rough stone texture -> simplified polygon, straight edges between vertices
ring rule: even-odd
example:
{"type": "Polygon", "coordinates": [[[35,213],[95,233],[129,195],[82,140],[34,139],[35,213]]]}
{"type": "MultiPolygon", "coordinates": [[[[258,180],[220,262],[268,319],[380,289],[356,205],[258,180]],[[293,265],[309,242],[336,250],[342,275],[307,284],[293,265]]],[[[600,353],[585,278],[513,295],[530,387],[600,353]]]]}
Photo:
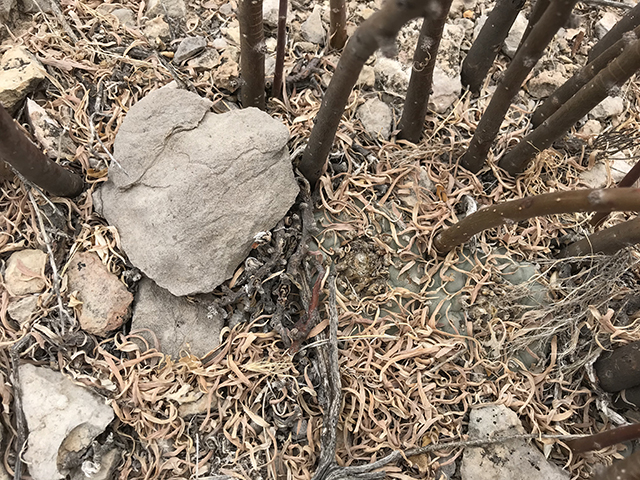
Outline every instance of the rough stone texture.
{"type": "Polygon", "coordinates": [[[449,13],[449,18],[455,18],[459,17],[466,11],[475,9],[477,4],[477,0],[453,0],[451,6],[449,13]]]}
{"type": "MultiPolygon", "coordinates": [[[[89,460],[85,460],[80,468],[77,468],[72,471],[71,480],[115,480],[114,472],[120,461],[121,455],[121,451],[117,448],[111,448],[105,452],[101,452],[98,461],[94,462],[89,460]],[[85,475],[86,471],[89,475],[85,475]]],[[[201,480],[205,480],[205,478],[201,476],[201,480]]]]}
{"type": "Polygon", "coordinates": [[[120,327],[128,315],[129,307],[133,300],[133,296],[117,276],[111,273],[96,254],[83,252],[74,256],[69,265],[67,272],[69,291],[75,293],[76,298],[82,302],[79,320],[81,328],[87,332],[101,336],[120,327]]]}
{"type": "Polygon", "coordinates": [[[438,52],[436,64],[440,68],[450,77],[454,77],[460,73],[461,63],[461,55],[460,57],[461,46],[465,37],[465,28],[461,25],[447,23],[444,28],[438,52]]]}
{"type": "Polygon", "coordinates": [[[69,157],[75,153],[76,148],[67,131],[60,127],[58,123],[47,114],[46,110],[31,99],[27,98],[26,103],[29,122],[33,130],[33,134],[44,149],[46,154],[50,157],[56,159],[60,153],[69,157]]]}
{"type": "Polygon", "coordinates": [[[186,6],[184,0],[149,0],[147,4],[147,17],[153,17],[167,15],[170,17],[179,19],[186,15],[186,6]]]}
{"type": "MultiPolygon", "coordinates": [[[[204,306],[173,295],[168,291],[157,286],[152,280],[145,278],[139,284],[132,321],[132,331],[147,329],[153,331],[160,344],[161,351],[177,359],[182,351],[187,349],[196,356],[202,357],[219,345],[220,330],[224,327],[224,320],[219,312],[210,311],[204,306]]],[[[154,346],[154,338],[146,332],[140,332],[148,341],[150,346],[154,346]]]]}
{"type": "Polygon", "coordinates": [[[29,321],[37,310],[39,295],[29,295],[20,299],[10,302],[7,311],[10,317],[21,325],[29,321]]]}
{"type": "Polygon", "coordinates": [[[232,20],[227,26],[220,29],[221,32],[226,38],[229,41],[233,44],[239,47],[240,45],[240,33],[239,24],[237,20],[232,20]]]}
{"type": "Polygon", "coordinates": [[[6,51],[0,61],[0,103],[12,114],[23,99],[36,88],[45,77],[45,70],[37,59],[25,48],[20,46],[16,46],[6,51]]]}
{"type": "Polygon", "coordinates": [[[597,136],[602,132],[603,128],[601,123],[594,119],[592,119],[587,121],[579,131],[580,135],[589,136],[597,136]]]}
{"type": "Polygon", "coordinates": [[[326,32],[322,24],[321,11],[321,6],[315,6],[312,12],[307,19],[301,26],[301,33],[304,39],[312,43],[319,45],[325,44],[326,32]]]}
{"type": "Polygon", "coordinates": [[[622,97],[607,97],[593,109],[590,113],[594,118],[599,119],[605,119],[617,115],[621,114],[624,110],[624,103],[622,97]]]}
{"type": "Polygon", "coordinates": [[[361,87],[366,87],[373,88],[375,85],[375,71],[373,67],[366,65],[362,69],[357,81],[356,84],[361,87]]]}
{"type": "Polygon", "coordinates": [[[159,45],[163,42],[169,40],[171,36],[170,28],[167,22],[160,16],[147,21],[143,30],[144,35],[150,40],[152,44],[159,45]]]}
{"type": "MultiPolygon", "coordinates": [[[[546,460],[543,454],[535,446],[523,440],[513,440],[481,448],[467,448],[464,452],[460,470],[462,480],[530,480],[534,478],[549,480],[566,480],[570,478],[569,474],[546,460]]],[[[514,412],[503,405],[495,405],[471,409],[469,424],[469,436],[474,439],[478,438],[483,439],[494,438],[498,436],[524,433],[521,423],[514,412]]]]}
{"type": "Polygon", "coordinates": [[[605,36],[608,32],[620,19],[620,17],[612,12],[605,12],[599,21],[595,25],[595,33],[597,38],[600,39],[605,36]]]}
{"type": "Polygon", "coordinates": [[[359,107],[357,111],[357,116],[362,123],[367,132],[374,138],[378,138],[380,136],[386,140],[389,139],[391,129],[392,115],[390,107],[388,105],[377,98],[372,98],[359,107]]]}
{"type": "Polygon", "coordinates": [[[178,296],[210,292],[231,276],[249,252],[255,234],[273,228],[293,204],[299,190],[294,177],[286,145],[289,135],[286,127],[258,109],[251,108],[219,114],[209,113],[211,102],[187,91],[163,88],[149,94],[130,109],[115,139],[114,155],[125,171],[113,165],[108,181],[94,196],[96,207],[119,231],[123,247],[132,262],[159,285],[178,296]]]}
{"type": "Polygon", "coordinates": [[[453,103],[459,99],[462,89],[462,87],[459,74],[452,78],[438,67],[435,67],[433,77],[432,92],[429,98],[429,107],[437,113],[444,113],[453,103]]]}
{"type": "MultiPolygon", "coordinates": [[[[220,64],[221,60],[220,55],[216,49],[212,48],[207,48],[201,55],[188,61],[188,65],[196,70],[210,70],[214,68],[220,64]]],[[[266,57],[265,62],[271,57],[266,57]]],[[[265,70],[267,68],[265,64],[265,70]]]]}
{"type": "Polygon", "coordinates": [[[58,459],[63,466],[76,458],[89,446],[95,437],[104,431],[114,417],[114,411],[105,403],[105,399],[78,385],[58,372],[28,364],[19,366],[20,383],[23,395],[23,409],[29,431],[28,448],[25,457],[29,467],[29,472],[34,480],[55,480],[63,478],[67,472],[58,470],[58,459]]]}
{"type": "Polygon", "coordinates": [[[45,13],[52,13],[51,5],[49,0],[21,0],[21,10],[25,13],[38,13],[41,11],[45,13]]]}
{"type": "Polygon", "coordinates": [[[47,256],[43,251],[32,249],[27,249],[15,252],[8,259],[4,278],[6,287],[11,296],[20,296],[43,291],[46,285],[44,274],[45,267],[47,262],[47,256]]]}
{"type": "Polygon", "coordinates": [[[117,8],[110,13],[117,18],[120,24],[128,27],[133,28],[136,26],[136,21],[135,17],[133,13],[130,9],[126,8],[117,8]]]}
{"type": "Polygon", "coordinates": [[[205,38],[201,36],[197,36],[193,37],[188,37],[182,40],[175,53],[173,61],[177,64],[180,64],[185,61],[198,55],[204,51],[207,45],[207,42],[205,38]]]}
{"type": "Polygon", "coordinates": [[[567,80],[564,77],[559,71],[544,71],[533,78],[527,83],[528,92],[533,98],[540,99],[548,97],[567,80]]]}
{"type": "Polygon", "coordinates": [[[511,58],[514,56],[528,23],[527,19],[523,12],[520,12],[517,16],[511,29],[503,45],[502,51],[511,58]]]}
{"type": "MultiPolygon", "coordinates": [[[[263,20],[265,24],[269,27],[276,28],[277,26],[279,11],[279,0],[263,0],[263,20]]],[[[291,19],[291,2],[287,2],[287,19],[291,19]]]]}
{"type": "Polygon", "coordinates": [[[16,0],[0,0],[0,22],[5,23],[9,22],[13,16],[16,5],[16,0]]]}
{"type": "Polygon", "coordinates": [[[385,57],[378,57],[374,66],[374,70],[376,78],[385,88],[401,94],[406,93],[410,76],[407,70],[404,69],[402,64],[396,60],[385,57]]]}

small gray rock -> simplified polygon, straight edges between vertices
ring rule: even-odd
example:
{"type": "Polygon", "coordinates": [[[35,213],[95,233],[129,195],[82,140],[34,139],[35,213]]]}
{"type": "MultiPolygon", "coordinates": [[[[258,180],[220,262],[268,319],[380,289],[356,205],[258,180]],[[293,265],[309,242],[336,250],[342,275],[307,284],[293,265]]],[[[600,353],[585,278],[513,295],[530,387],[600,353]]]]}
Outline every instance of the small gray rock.
{"type": "Polygon", "coordinates": [[[314,44],[321,45],[325,43],[326,32],[322,24],[321,11],[321,7],[315,6],[312,12],[307,19],[301,26],[301,32],[304,39],[314,44]]]}
{"type": "MultiPolygon", "coordinates": [[[[535,446],[523,440],[512,440],[507,442],[476,448],[467,448],[464,452],[460,470],[462,480],[529,480],[535,478],[543,478],[547,480],[568,480],[570,475],[545,459],[544,455],[535,446]]],[[[471,409],[469,424],[469,435],[474,439],[486,439],[524,433],[521,423],[514,412],[502,405],[483,406],[471,409]]]]}
{"type": "Polygon", "coordinates": [[[45,70],[38,60],[25,48],[21,46],[15,46],[6,51],[0,61],[0,103],[12,114],[25,97],[36,89],[45,77],[45,70]]]}
{"type": "Polygon", "coordinates": [[[4,23],[8,23],[11,19],[15,11],[16,4],[16,0],[0,0],[0,22],[4,23]]]}
{"type": "Polygon", "coordinates": [[[374,88],[375,84],[375,71],[373,67],[366,65],[362,68],[357,81],[356,84],[362,87],[374,88]]]}
{"type": "Polygon", "coordinates": [[[171,32],[168,23],[164,20],[162,16],[158,16],[146,22],[143,32],[145,35],[153,45],[158,45],[165,41],[169,40],[171,36],[171,32]]]}
{"type": "Polygon", "coordinates": [[[186,6],[184,0],[149,0],[147,4],[147,17],[153,17],[167,15],[172,18],[180,19],[186,15],[186,6]]]}
{"type": "Polygon", "coordinates": [[[615,14],[611,12],[605,12],[599,21],[595,25],[595,33],[597,38],[600,39],[606,35],[621,18],[615,14]]]}
{"type": "Polygon", "coordinates": [[[388,140],[390,135],[392,118],[392,112],[388,105],[377,98],[372,98],[358,108],[357,115],[367,132],[374,138],[382,137],[383,139],[388,140]]]}
{"type": "Polygon", "coordinates": [[[624,110],[624,100],[620,97],[607,97],[593,109],[590,113],[595,119],[599,119],[601,120],[621,114],[624,110]]]}
{"type": "Polygon", "coordinates": [[[58,465],[65,466],[81,456],[84,450],[90,446],[94,438],[101,434],[114,418],[114,412],[106,403],[104,398],[77,384],[60,373],[46,368],[25,364],[18,367],[23,397],[23,410],[29,431],[28,448],[25,457],[29,466],[29,473],[34,480],[56,480],[64,478],[68,472],[66,468],[59,469],[58,465]]]}
{"type": "Polygon", "coordinates": [[[12,301],[9,304],[7,311],[10,317],[21,325],[27,322],[32,318],[34,313],[37,312],[39,295],[28,295],[18,300],[12,301]]]}
{"type": "MultiPolygon", "coordinates": [[[[168,291],[157,286],[152,280],[145,278],[139,284],[132,321],[132,331],[148,329],[154,332],[160,344],[161,351],[177,360],[181,351],[189,351],[194,355],[202,357],[219,345],[220,333],[224,325],[224,319],[220,313],[215,311],[209,312],[205,306],[189,301],[185,298],[174,296],[168,291]]],[[[142,330],[141,335],[148,339],[149,345],[154,346],[153,338],[147,333],[142,330]]]]}
{"type": "Polygon", "coordinates": [[[200,54],[204,51],[207,45],[207,42],[205,38],[200,36],[188,37],[182,40],[174,56],[173,62],[177,64],[182,64],[183,62],[200,54]]]}
{"type": "Polygon", "coordinates": [[[374,68],[376,79],[378,81],[386,88],[400,94],[406,93],[410,76],[407,70],[405,70],[402,64],[396,60],[382,56],[377,58],[374,68]]]}
{"type": "Polygon", "coordinates": [[[121,25],[129,27],[136,27],[136,21],[133,13],[130,9],[126,8],[117,8],[110,13],[117,18],[121,25]]]}
{"type": "Polygon", "coordinates": [[[455,101],[459,99],[462,89],[460,76],[451,77],[444,72],[437,65],[434,70],[432,86],[432,92],[429,98],[429,107],[438,113],[444,113],[455,101]]]}
{"type": "Polygon", "coordinates": [[[160,286],[179,296],[210,292],[231,276],[249,252],[256,234],[273,228],[293,204],[299,189],[294,177],[287,147],[289,133],[284,125],[258,109],[250,108],[219,114],[210,113],[211,102],[185,90],[163,88],[150,93],[129,110],[115,140],[114,155],[124,170],[112,164],[108,180],[94,195],[96,208],[119,231],[123,248],[133,263],[160,286]]]}
{"type": "MultiPolygon", "coordinates": [[[[277,27],[278,20],[279,14],[279,0],[263,0],[263,21],[268,27],[275,28],[277,27]]],[[[290,19],[291,17],[291,2],[287,2],[287,18],[290,19]]]]}
{"type": "Polygon", "coordinates": [[[528,91],[533,98],[542,99],[549,96],[559,87],[565,82],[565,79],[561,72],[557,71],[544,71],[539,74],[530,80],[527,85],[528,91]]]}
{"type": "Polygon", "coordinates": [[[526,29],[528,22],[523,12],[520,12],[517,16],[509,33],[504,43],[502,50],[508,57],[512,58],[515,54],[526,29]]]}

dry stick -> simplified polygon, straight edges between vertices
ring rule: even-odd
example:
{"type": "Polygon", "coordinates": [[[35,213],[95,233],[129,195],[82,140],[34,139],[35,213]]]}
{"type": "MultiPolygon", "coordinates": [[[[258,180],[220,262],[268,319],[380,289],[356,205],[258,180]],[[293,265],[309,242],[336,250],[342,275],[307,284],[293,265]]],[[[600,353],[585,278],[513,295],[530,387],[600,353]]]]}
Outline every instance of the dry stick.
{"type": "Polygon", "coordinates": [[[343,48],[347,40],[346,21],[346,4],[345,0],[330,0],[330,39],[329,44],[332,49],[336,49],[338,50],[343,48]]]}
{"type": "Polygon", "coordinates": [[[626,32],[636,29],[636,27],[640,26],[640,4],[638,4],[627,12],[624,17],[615,24],[612,28],[590,51],[588,55],[588,61],[592,62],[609,48],[620,40],[626,32]]]}
{"type": "Polygon", "coordinates": [[[503,79],[498,86],[489,105],[481,118],[467,151],[460,160],[461,165],[472,172],[477,172],[483,167],[486,157],[503,121],[512,101],[529,73],[542,55],[558,29],[563,26],[571,13],[576,0],[554,0],[545,11],[542,17],[534,26],[530,34],[516,54],[506,71],[503,79]]]}
{"type": "Polygon", "coordinates": [[[437,251],[445,253],[466,242],[476,234],[484,230],[508,223],[512,223],[543,215],[585,212],[640,211],[640,189],[628,188],[618,189],[583,189],[561,192],[557,192],[522,198],[483,208],[465,218],[451,227],[441,232],[435,237],[434,244],[437,251]]]}
{"type": "Polygon", "coordinates": [[[535,127],[539,126],[542,122],[548,118],[600,72],[605,68],[623,52],[640,34],[640,26],[633,31],[633,35],[625,35],[613,45],[607,49],[596,58],[581,69],[550,95],[534,112],[531,119],[531,123],[535,127]]]}
{"type": "Polygon", "coordinates": [[[550,0],[537,0],[532,9],[529,17],[529,21],[521,39],[517,51],[521,48],[534,26],[539,21],[546,10],[550,3],[550,0]]]}
{"type": "Polygon", "coordinates": [[[525,0],[499,0],[491,12],[463,62],[461,69],[461,83],[468,87],[470,91],[477,95],[480,91],[484,80],[507,36],[518,14],[524,5],[525,0]]]}
{"type": "Polygon", "coordinates": [[[272,96],[276,98],[282,99],[286,93],[283,90],[284,65],[286,44],[286,26],[288,2],[287,0],[279,0],[279,5],[277,29],[276,59],[272,91],[272,96]]]}
{"type": "Polygon", "coordinates": [[[407,140],[414,143],[418,143],[422,134],[427,111],[429,98],[432,88],[433,73],[436,63],[436,58],[446,20],[453,0],[437,0],[440,9],[437,15],[425,17],[421,29],[414,55],[411,76],[404,104],[404,109],[399,125],[399,138],[407,140]]]}
{"type": "Polygon", "coordinates": [[[499,165],[513,175],[524,171],[532,159],[540,152],[551,146],[555,140],[563,135],[578,121],[610,94],[613,89],[622,85],[640,68],[640,41],[636,40],[621,54],[564,104],[550,117],[524,138],[509,152],[501,160],[499,165]]]}
{"type": "Polygon", "coordinates": [[[45,156],[17,127],[8,112],[0,105],[0,148],[0,159],[5,161],[26,178],[55,196],[74,197],[82,192],[84,185],[81,177],[65,169],[45,156]]]}
{"type": "Polygon", "coordinates": [[[567,442],[567,446],[571,449],[574,454],[586,452],[593,450],[598,450],[620,443],[628,441],[635,440],[640,438],[640,424],[634,424],[615,428],[600,433],[577,439],[567,442]]]}
{"type": "Polygon", "coordinates": [[[242,80],[241,91],[241,99],[243,108],[256,107],[265,110],[265,63],[262,0],[241,0],[239,6],[239,13],[238,17],[240,29],[241,45],[241,76],[242,80]]]}
{"type": "MultiPolygon", "coordinates": [[[[640,162],[636,162],[636,163],[632,168],[623,178],[615,187],[621,188],[633,186],[640,177],[640,162]]],[[[609,215],[605,213],[598,213],[593,216],[590,222],[592,226],[596,227],[602,223],[609,215]]]]}
{"type": "Polygon", "coordinates": [[[337,339],[338,321],[338,316],[336,304],[336,280],[333,267],[328,280],[329,296],[328,300],[329,314],[329,340],[327,344],[317,347],[317,353],[321,360],[320,366],[323,371],[323,387],[325,391],[323,408],[324,412],[321,439],[321,453],[318,468],[312,480],[324,479],[331,470],[338,468],[335,459],[337,440],[337,432],[341,403],[342,387],[339,366],[337,339]]]}
{"type": "Polygon", "coordinates": [[[630,245],[634,245],[640,242],[640,218],[636,218],[600,231],[588,237],[573,243],[567,247],[563,252],[563,256],[568,257],[573,257],[599,253],[610,255],[630,245]]]}
{"type": "Polygon", "coordinates": [[[603,471],[595,474],[591,478],[591,480],[635,480],[640,478],[640,452],[635,452],[623,460],[617,461],[603,471]]]}
{"type": "Polygon", "coordinates": [[[404,24],[412,19],[427,14],[432,3],[432,0],[388,0],[382,8],[361,24],[347,43],[324,97],[302,159],[298,168],[314,189],[325,168],[326,160],[331,149],[336,132],[350,94],[367,59],[380,47],[386,56],[395,55],[395,38],[397,33],[404,24]]]}

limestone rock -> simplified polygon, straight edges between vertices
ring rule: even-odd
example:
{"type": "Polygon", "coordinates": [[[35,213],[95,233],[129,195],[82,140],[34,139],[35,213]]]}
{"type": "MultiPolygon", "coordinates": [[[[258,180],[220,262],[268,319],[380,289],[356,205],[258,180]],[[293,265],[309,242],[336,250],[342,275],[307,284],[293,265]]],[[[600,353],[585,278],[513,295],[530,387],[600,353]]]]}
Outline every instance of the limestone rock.
{"type": "Polygon", "coordinates": [[[322,24],[321,11],[321,6],[315,6],[312,12],[307,19],[301,26],[301,32],[304,39],[317,45],[321,45],[325,43],[326,32],[322,24]]]}
{"type": "Polygon", "coordinates": [[[604,119],[615,116],[621,114],[624,110],[624,103],[622,97],[607,97],[594,108],[590,113],[595,119],[604,119]]]}
{"type": "Polygon", "coordinates": [[[144,35],[146,36],[153,45],[160,45],[164,42],[169,40],[171,36],[170,26],[165,21],[162,16],[159,16],[147,21],[143,30],[144,35]]]}
{"type": "MultiPolygon", "coordinates": [[[[275,28],[277,27],[278,18],[279,14],[279,0],[263,0],[263,21],[268,27],[275,28]]],[[[287,2],[287,18],[290,19],[291,17],[291,2],[287,2]]]]}
{"type": "Polygon", "coordinates": [[[460,56],[461,46],[465,37],[465,28],[461,25],[447,23],[444,28],[438,52],[436,64],[441,69],[448,75],[452,77],[459,74],[461,62],[460,56]]]}
{"type": "Polygon", "coordinates": [[[542,99],[549,96],[566,81],[564,77],[559,71],[544,71],[539,74],[530,80],[527,85],[528,87],[528,92],[533,98],[542,99]]]}
{"type": "Polygon", "coordinates": [[[218,52],[215,48],[206,48],[202,54],[188,61],[188,66],[200,71],[205,70],[211,70],[220,64],[221,60],[220,54],[218,52]]]}
{"type": "Polygon", "coordinates": [[[27,296],[10,302],[7,311],[10,317],[21,325],[32,319],[34,313],[37,311],[39,295],[29,295],[27,296]]]}
{"type": "Polygon", "coordinates": [[[29,472],[34,480],[57,480],[65,477],[69,469],[74,467],[81,459],[82,454],[91,444],[94,438],[101,434],[114,418],[114,412],[105,402],[103,398],[78,385],[60,373],[41,367],[25,364],[19,367],[20,383],[23,395],[23,409],[29,431],[28,448],[25,457],[29,466],[29,472]],[[58,468],[59,463],[63,468],[58,468]]]}
{"type": "Polygon", "coordinates": [[[621,18],[615,14],[611,12],[605,12],[599,21],[595,24],[595,33],[597,38],[600,39],[606,35],[611,29],[621,18]]]}
{"type": "Polygon", "coordinates": [[[455,101],[459,99],[462,89],[460,76],[451,77],[438,67],[434,69],[432,88],[432,92],[429,98],[429,107],[437,113],[444,113],[455,101]]]}
{"type": "Polygon", "coordinates": [[[52,13],[51,5],[49,0],[22,0],[21,3],[22,4],[21,9],[24,13],[38,13],[41,11],[45,13],[52,13]]]}
{"type": "Polygon", "coordinates": [[[511,58],[514,56],[526,28],[528,22],[523,12],[520,12],[517,16],[509,33],[503,45],[502,50],[505,54],[511,58]]]}
{"type": "Polygon", "coordinates": [[[595,119],[591,119],[586,122],[580,130],[580,135],[587,136],[597,136],[602,132],[603,128],[601,123],[595,119]]]}
{"type": "Polygon", "coordinates": [[[51,158],[57,158],[59,153],[69,156],[75,154],[75,146],[68,133],[59,125],[57,121],[51,118],[45,110],[45,109],[32,100],[27,97],[27,111],[30,124],[33,130],[33,134],[44,149],[46,154],[51,158]]]}
{"type": "Polygon", "coordinates": [[[229,41],[233,44],[239,47],[240,45],[240,33],[239,24],[237,20],[232,20],[227,26],[220,29],[221,32],[226,38],[229,41]]]}
{"type": "Polygon", "coordinates": [[[79,320],[81,328],[90,333],[101,336],[120,327],[128,315],[129,307],[133,300],[133,296],[117,276],[111,273],[96,254],[83,252],[74,256],[69,265],[67,273],[69,290],[81,302],[79,320]]]}
{"type": "Polygon", "coordinates": [[[17,108],[22,100],[37,87],[45,77],[45,70],[37,59],[25,48],[20,46],[16,46],[11,48],[5,52],[0,61],[0,103],[11,113],[17,108]]]}
{"type": "Polygon", "coordinates": [[[147,4],[147,16],[151,18],[153,17],[167,15],[172,18],[180,19],[186,15],[186,6],[184,0],[150,0],[147,4]]]}
{"type": "Polygon", "coordinates": [[[477,0],[453,0],[449,12],[449,18],[456,18],[461,16],[464,11],[476,9],[475,8],[477,4],[477,0]]]}
{"type": "MultiPolygon", "coordinates": [[[[570,475],[546,460],[544,455],[534,445],[523,440],[512,440],[507,442],[476,448],[468,448],[464,450],[460,471],[462,480],[528,480],[534,478],[543,478],[549,480],[568,480],[570,475]]],[[[471,438],[487,439],[500,436],[524,433],[521,423],[514,412],[503,405],[491,405],[493,406],[478,407],[471,410],[469,422],[469,434],[471,438]]]]}
{"type": "Polygon", "coordinates": [[[136,27],[136,21],[135,17],[133,13],[130,9],[126,8],[116,8],[110,13],[115,17],[116,17],[121,25],[132,28],[136,27]]]}
{"type": "Polygon", "coordinates": [[[358,108],[357,115],[367,132],[374,138],[382,137],[383,139],[388,140],[390,135],[392,118],[392,112],[388,105],[377,98],[372,98],[358,108]]]}
{"type": "MultiPolygon", "coordinates": [[[[132,331],[148,329],[154,332],[160,344],[161,351],[175,359],[179,358],[181,351],[188,350],[194,355],[202,357],[219,345],[220,333],[224,325],[224,319],[220,312],[210,311],[204,306],[173,295],[168,291],[159,287],[151,280],[145,278],[139,284],[132,321],[132,331]]],[[[147,333],[141,332],[153,347],[153,338],[147,333]]]]}
{"type": "Polygon", "coordinates": [[[15,12],[16,0],[0,0],[0,22],[5,23],[9,22],[12,18],[15,12]]]}
{"type": "Polygon", "coordinates": [[[204,52],[207,45],[206,38],[199,36],[194,37],[188,37],[181,41],[173,59],[174,63],[179,64],[204,52]]]}
{"type": "Polygon", "coordinates": [[[43,251],[32,249],[27,249],[15,252],[8,258],[5,274],[5,285],[11,296],[20,296],[28,294],[37,293],[43,291],[46,285],[44,274],[45,267],[47,262],[47,256],[43,251]]]}
{"type": "Polygon", "coordinates": [[[376,78],[384,87],[397,93],[403,94],[406,93],[410,76],[407,70],[405,70],[401,63],[396,60],[385,57],[378,57],[374,66],[374,70],[376,78]]]}
{"type": "Polygon", "coordinates": [[[373,88],[375,85],[375,71],[373,67],[366,65],[364,65],[359,75],[358,79],[356,83],[358,86],[365,87],[373,88]]]}
{"type": "Polygon", "coordinates": [[[219,114],[209,112],[211,102],[185,90],[162,88],[149,94],[130,109],[115,139],[114,155],[124,170],[112,166],[108,182],[94,195],[96,207],[118,229],[124,249],[132,262],[160,286],[179,296],[210,292],[231,276],[250,250],[256,233],[272,229],[294,203],[298,190],[286,145],[290,134],[284,125],[258,109],[251,108],[219,114]]]}

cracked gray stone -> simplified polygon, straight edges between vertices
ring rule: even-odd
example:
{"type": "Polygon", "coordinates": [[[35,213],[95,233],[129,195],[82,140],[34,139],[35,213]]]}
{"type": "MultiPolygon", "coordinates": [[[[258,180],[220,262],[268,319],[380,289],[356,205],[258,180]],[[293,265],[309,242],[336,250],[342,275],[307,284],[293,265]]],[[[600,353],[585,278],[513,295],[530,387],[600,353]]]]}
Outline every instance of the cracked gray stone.
{"type": "Polygon", "coordinates": [[[299,190],[295,180],[286,144],[289,136],[286,126],[258,109],[250,108],[219,114],[209,112],[211,102],[187,91],[164,87],[151,93],[130,109],[117,135],[114,146],[114,157],[122,167],[111,165],[108,181],[94,195],[96,208],[119,232],[123,248],[132,263],[163,288],[178,296],[210,292],[231,276],[249,252],[256,234],[273,228],[293,204],[299,190]]]}

